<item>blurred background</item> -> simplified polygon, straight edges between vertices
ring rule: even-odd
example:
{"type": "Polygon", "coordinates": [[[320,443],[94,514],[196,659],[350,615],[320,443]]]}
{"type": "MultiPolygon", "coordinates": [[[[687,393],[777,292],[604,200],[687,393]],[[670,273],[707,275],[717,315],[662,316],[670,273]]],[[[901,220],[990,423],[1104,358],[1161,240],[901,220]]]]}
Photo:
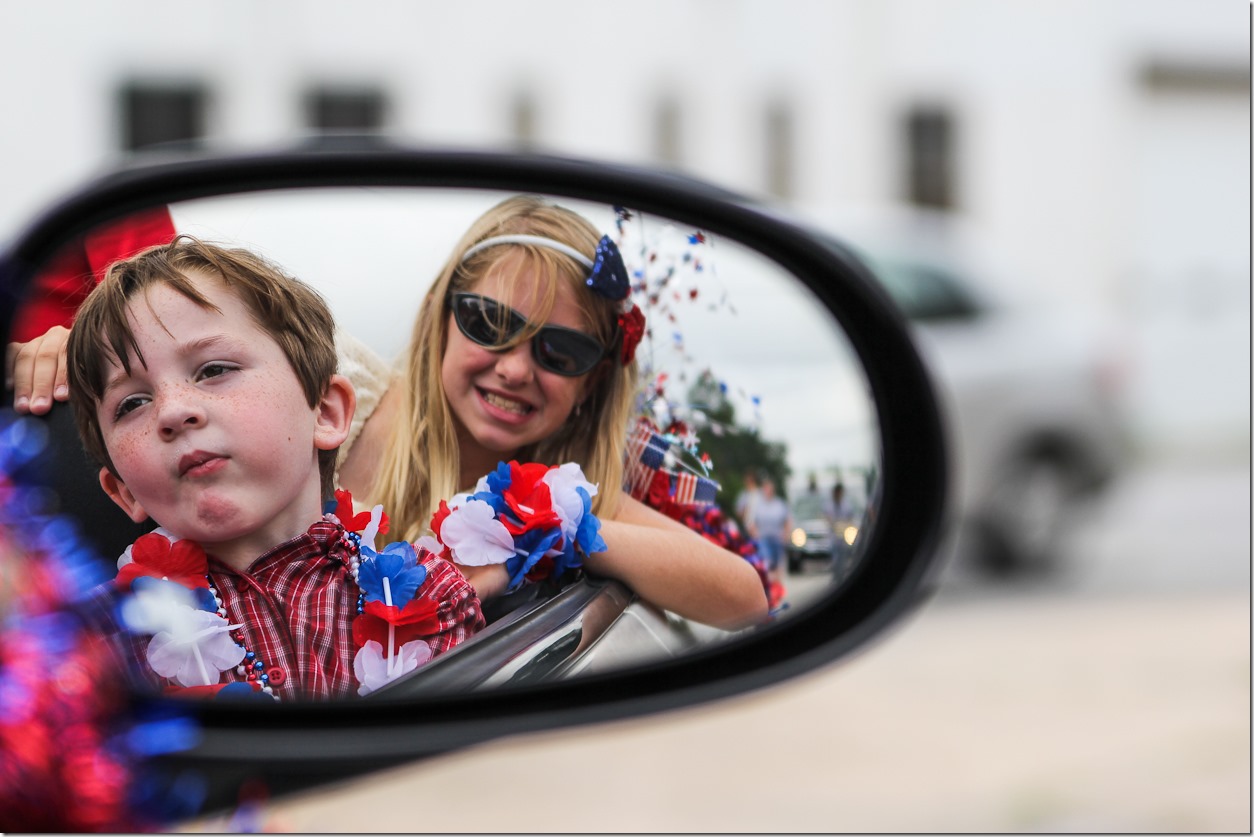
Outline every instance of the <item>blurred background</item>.
{"type": "MultiPolygon", "coordinates": [[[[1024,0],[843,0],[639,0],[635,2],[217,2],[210,7],[132,0],[0,4],[0,76],[6,105],[0,137],[0,241],[15,236],[34,214],[81,181],[171,144],[226,150],[278,147],[318,133],[377,132],[425,145],[554,152],[673,169],[746,193],[853,244],[876,265],[912,320],[950,416],[957,472],[956,515],[936,598],[859,658],[766,692],[662,717],[509,740],[356,784],[270,805],[268,827],[300,830],[571,831],[1249,831],[1250,810],[1250,5],[1239,0],[1024,0]],[[521,772],[560,776],[561,794],[542,805],[528,782],[505,781],[489,807],[474,804],[483,783],[521,772]]],[[[811,477],[822,495],[846,475],[835,462],[790,462],[789,498],[800,500],[811,477]]],[[[788,580],[794,591],[825,580],[824,568],[800,562],[788,580]]]]}

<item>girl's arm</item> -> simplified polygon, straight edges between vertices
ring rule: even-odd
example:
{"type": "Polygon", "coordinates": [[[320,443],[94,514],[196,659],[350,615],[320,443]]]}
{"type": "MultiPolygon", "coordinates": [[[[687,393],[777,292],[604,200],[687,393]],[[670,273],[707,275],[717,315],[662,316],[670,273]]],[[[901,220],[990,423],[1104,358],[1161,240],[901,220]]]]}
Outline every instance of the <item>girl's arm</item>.
{"type": "Polygon", "coordinates": [[[455,564],[474,588],[481,601],[485,601],[501,595],[506,591],[509,581],[509,574],[505,568],[504,564],[492,564],[480,566],[471,566],[459,564],[455,564]]]}
{"type": "Polygon", "coordinates": [[[585,557],[584,565],[590,572],[620,580],[647,601],[682,617],[724,629],[743,628],[762,622],[768,613],[768,601],[756,570],[744,559],[712,543],[686,527],[624,494],[620,500],[615,519],[602,521],[601,533],[607,545],[607,551],[585,557]]]}

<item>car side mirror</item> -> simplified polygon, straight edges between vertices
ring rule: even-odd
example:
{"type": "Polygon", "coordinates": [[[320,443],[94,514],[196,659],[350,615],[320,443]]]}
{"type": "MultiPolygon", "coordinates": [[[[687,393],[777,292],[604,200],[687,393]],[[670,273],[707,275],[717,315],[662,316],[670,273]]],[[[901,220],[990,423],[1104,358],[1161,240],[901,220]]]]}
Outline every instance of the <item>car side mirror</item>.
{"type": "MultiPolygon", "coordinates": [[[[429,243],[446,253],[468,214],[503,193],[537,193],[572,204],[612,225],[615,207],[625,207],[660,230],[698,231],[715,242],[709,261],[744,293],[737,304],[747,316],[705,328],[715,361],[749,346],[790,405],[781,415],[814,414],[814,448],[851,432],[825,411],[836,377],[789,378],[802,359],[832,361],[857,384],[845,400],[862,404],[867,517],[858,531],[856,570],[815,588],[812,598],[759,628],[686,648],[683,653],[604,667],[568,664],[579,676],[515,680],[495,689],[415,687],[385,691],[366,702],[268,705],[181,701],[136,694],[136,703],[190,719],[197,729],[193,745],[154,758],[168,776],[197,775],[206,788],[203,811],[231,805],[242,782],[259,778],[278,794],[475,744],[495,737],[667,710],[758,689],[840,659],[898,621],[930,593],[947,497],[946,451],[934,390],[901,315],[853,252],[735,194],[672,174],[576,159],[509,154],[342,148],[256,155],[172,160],[116,173],[75,192],[32,223],[0,259],[0,313],[6,335],[34,277],[70,239],[126,214],[167,204],[188,223],[267,249],[303,279],[333,262],[333,254],[310,250],[340,235],[355,246],[352,260],[331,269],[327,293],[369,298],[369,283],[399,270],[383,260],[384,241],[409,251],[413,266],[426,264],[418,252],[429,243]],[[373,218],[377,239],[363,241],[355,224],[368,215],[367,205],[403,222],[387,228],[373,218]],[[274,215],[254,211],[250,228],[221,207],[282,205],[274,215]],[[770,306],[788,300],[789,319],[766,332],[770,306]],[[422,222],[404,215],[423,206],[422,222]],[[286,250],[294,221],[300,234],[286,250]],[[268,230],[258,217],[277,219],[268,230]]],[[[386,340],[399,329],[337,306],[335,315],[352,331],[386,340]]],[[[405,301],[388,300],[384,314],[412,319],[420,287],[405,301]]],[[[58,470],[59,449],[27,466],[27,474],[58,470]]],[[[63,492],[59,513],[72,519],[82,506],[63,492]]],[[[471,683],[461,670],[444,680],[471,683]]],[[[587,602],[617,594],[594,590],[587,602]]]]}

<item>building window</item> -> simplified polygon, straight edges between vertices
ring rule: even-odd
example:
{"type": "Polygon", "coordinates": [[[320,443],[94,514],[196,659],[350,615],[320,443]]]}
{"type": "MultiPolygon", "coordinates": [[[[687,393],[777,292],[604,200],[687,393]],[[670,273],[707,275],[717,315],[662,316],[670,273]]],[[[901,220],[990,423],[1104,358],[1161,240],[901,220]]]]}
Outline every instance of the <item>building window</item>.
{"type": "Polygon", "coordinates": [[[1140,77],[1142,84],[1152,92],[1204,95],[1234,95],[1248,98],[1250,94],[1250,69],[1248,63],[1230,62],[1189,63],[1164,59],[1154,59],[1141,66],[1140,77]]]}
{"type": "Polygon", "coordinates": [[[792,108],[784,101],[774,101],[767,105],[765,133],[766,183],[767,193],[780,199],[790,199],[794,192],[794,180],[795,126],[792,108]]]}
{"type": "Polygon", "coordinates": [[[511,132],[517,146],[522,149],[534,148],[538,139],[538,108],[534,96],[526,91],[519,91],[514,94],[510,110],[511,132]]]}
{"type": "Polygon", "coordinates": [[[654,157],[659,163],[670,166],[676,166],[681,163],[682,127],[680,106],[676,100],[668,96],[661,99],[658,103],[655,111],[653,145],[654,157]]]}
{"type": "Polygon", "coordinates": [[[348,132],[365,133],[383,131],[387,116],[387,99],[381,90],[370,88],[349,89],[337,88],[317,88],[307,94],[305,100],[305,112],[306,124],[314,131],[320,133],[348,132]]]}
{"type": "Polygon", "coordinates": [[[954,144],[952,118],[946,110],[935,108],[916,108],[907,115],[905,128],[906,138],[906,199],[921,206],[948,208],[954,206],[954,144]]]}
{"type": "Polygon", "coordinates": [[[194,147],[204,138],[208,95],[204,86],[196,83],[174,84],[133,82],[124,86],[121,91],[122,129],[121,143],[124,150],[132,151],[171,146],[194,147]]]}

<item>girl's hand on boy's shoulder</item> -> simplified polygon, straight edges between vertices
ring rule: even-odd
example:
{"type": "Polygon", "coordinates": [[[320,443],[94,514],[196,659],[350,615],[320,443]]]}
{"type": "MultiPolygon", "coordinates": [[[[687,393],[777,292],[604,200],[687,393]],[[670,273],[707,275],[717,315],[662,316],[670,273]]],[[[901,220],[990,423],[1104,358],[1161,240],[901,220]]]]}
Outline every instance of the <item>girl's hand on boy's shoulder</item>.
{"type": "Polygon", "coordinates": [[[54,401],[68,401],[66,349],[70,330],[62,326],[54,326],[43,335],[25,343],[11,343],[6,346],[5,378],[6,388],[14,391],[14,408],[17,413],[45,414],[51,409],[54,401]]]}

